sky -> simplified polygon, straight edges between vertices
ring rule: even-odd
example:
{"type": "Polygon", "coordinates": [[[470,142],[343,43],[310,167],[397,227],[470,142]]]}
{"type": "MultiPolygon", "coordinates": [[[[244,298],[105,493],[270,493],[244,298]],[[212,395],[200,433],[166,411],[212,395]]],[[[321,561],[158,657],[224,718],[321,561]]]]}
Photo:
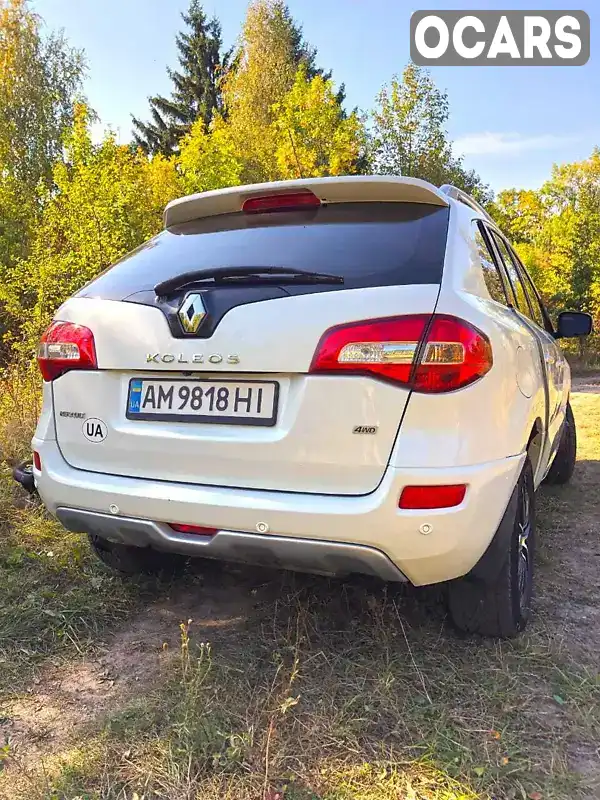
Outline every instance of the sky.
{"type": "MultiPolygon", "coordinates": [[[[317,49],[317,65],[333,72],[333,80],[346,86],[346,106],[367,111],[372,108],[380,88],[404,68],[409,58],[409,20],[412,11],[424,9],[583,9],[590,15],[592,33],[591,56],[586,66],[434,67],[431,71],[436,84],[448,93],[450,108],[449,130],[457,154],[463,154],[465,166],[475,169],[495,191],[510,187],[537,188],[550,176],[552,164],[585,159],[600,141],[600,45],[596,44],[595,25],[600,23],[600,0],[526,0],[522,1],[425,0],[420,6],[406,0],[287,0],[294,18],[302,24],[305,39],[317,49]]],[[[131,115],[148,118],[148,95],[170,93],[171,86],[165,67],[177,67],[175,36],[183,24],[179,14],[188,6],[188,0],[32,0],[32,5],[50,29],[63,29],[71,44],[85,51],[88,65],[85,94],[102,122],[94,134],[99,135],[103,127],[111,127],[122,142],[130,141],[131,115]]],[[[204,0],[205,11],[220,18],[225,46],[236,43],[248,0],[204,0]]]]}

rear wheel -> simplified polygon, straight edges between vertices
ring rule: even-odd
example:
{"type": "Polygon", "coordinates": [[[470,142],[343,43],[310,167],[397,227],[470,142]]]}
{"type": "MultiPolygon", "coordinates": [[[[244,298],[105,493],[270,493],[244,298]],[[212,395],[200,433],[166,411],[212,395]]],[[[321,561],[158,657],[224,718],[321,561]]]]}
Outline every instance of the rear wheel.
{"type": "Polygon", "coordinates": [[[448,599],[450,616],[457,628],[468,633],[477,633],[487,636],[506,638],[514,636],[524,629],[529,618],[533,584],[533,562],[535,546],[535,515],[533,473],[530,461],[527,459],[510,500],[499,530],[506,526],[509,532],[504,549],[497,553],[501,560],[494,565],[495,557],[490,560],[492,568],[481,576],[475,568],[469,575],[448,584],[448,599]]]}
{"type": "Polygon", "coordinates": [[[568,403],[559,446],[549,471],[545,478],[544,483],[552,485],[562,485],[568,483],[572,476],[575,467],[577,450],[576,429],[575,420],[570,403],[568,403]]]}
{"type": "Polygon", "coordinates": [[[136,547],[113,542],[93,534],[88,534],[90,545],[97,556],[105,565],[122,574],[131,576],[139,574],[156,575],[172,575],[183,569],[186,561],[185,557],[175,554],[157,551],[150,548],[136,547]]]}

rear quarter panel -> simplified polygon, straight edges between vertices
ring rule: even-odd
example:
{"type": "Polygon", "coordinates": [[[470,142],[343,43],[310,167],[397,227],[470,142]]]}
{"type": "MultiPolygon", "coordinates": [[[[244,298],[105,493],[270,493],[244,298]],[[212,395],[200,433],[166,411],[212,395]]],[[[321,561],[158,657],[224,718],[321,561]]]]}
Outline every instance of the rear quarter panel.
{"type": "Polygon", "coordinates": [[[513,311],[490,299],[482,277],[478,255],[471,232],[471,221],[476,215],[465,206],[453,203],[450,215],[450,225],[444,272],[436,313],[455,315],[468,321],[488,336],[492,347],[493,365],[488,374],[470,386],[447,394],[433,395],[415,393],[411,395],[392,457],[392,465],[399,467],[440,467],[473,465],[517,455],[524,451],[536,422],[546,428],[546,402],[544,376],[533,336],[513,311]]]}

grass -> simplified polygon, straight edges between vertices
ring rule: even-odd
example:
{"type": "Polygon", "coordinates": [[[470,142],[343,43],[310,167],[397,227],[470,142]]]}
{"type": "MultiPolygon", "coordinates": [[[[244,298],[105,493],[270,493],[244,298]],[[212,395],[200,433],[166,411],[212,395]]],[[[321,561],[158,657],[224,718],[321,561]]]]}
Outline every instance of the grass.
{"type": "Polygon", "coordinates": [[[80,536],[67,533],[56,523],[48,520],[40,507],[13,508],[9,505],[13,487],[7,487],[8,476],[2,475],[4,503],[0,513],[10,523],[3,526],[0,541],[0,685],[5,693],[19,692],[36,676],[38,669],[55,656],[85,656],[105,631],[123,618],[135,603],[137,587],[128,585],[95,567],[80,536]]]}
{"type": "Polygon", "coordinates": [[[288,585],[276,618],[267,618],[274,605],[268,600],[253,620],[209,645],[190,642],[188,625],[178,651],[163,653],[160,677],[143,696],[135,696],[105,719],[100,730],[45,765],[49,796],[130,797],[132,792],[151,797],[229,797],[253,799],[280,792],[285,799],[390,800],[405,796],[432,800],[485,797],[525,797],[540,792],[544,798],[577,797],[578,780],[568,772],[564,744],[568,738],[596,740],[598,688],[591,673],[565,661],[546,636],[533,635],[515,644],[492,644],[454,639],[432,620],[417,620],[419,609],[402,609],[406,638],[399,623],[398,601],[354,586],[343,602],[326,603],[323,586],[302,585],[296,592],[288,585]],[[337,614],[352,611],[352,622],[344,622],[337,614]],[[411,616],[416,627],[406,627],[411,616]]]}
{"type": "Polygon", "coordinates": [[[597,797],[600,790],[597,744],[600,739],[600,704],[597,575],[597,487],[600,476],[600,394],[575,396],[581,459],[573,486],[540,493],[541,542],[535,619],[527,633],[511,643],[458,637],[447,627],[440,590],[409,591],[360,579],[340,581],[260,570],[197,565],[174,584],[121,581],[93,562],[82,537],[65,533],[35,505],[18,503],[7,474],[2,474],[0,569],[0,685],[4,703],[0,712],[0,798],[36,800],[147,800],[154,798],[213,800],[527,800],[571,800],[597,797]],[[55,685],[74,675],[84,688],[81,703],[55,685]],[[106,671],[116,684],[107,688],[106,671]]]}
{"type": "Polygon", "coordinates": [[[77,656],[82,657],[96,649],[105,633],[122,621],[153,586],[147,582],[124,582],[98,566],[82,536],[65,531],[56,521],[49,519],[39,501],[29,499],[13,480],[11,467],[30,455],[30,440],[39,412],[39,381],[36,373],[16,369],[4,374],[0,383],[0,689],[5,697],[17,693],[36,679],[40,670],[49,662],[77,656]]]}

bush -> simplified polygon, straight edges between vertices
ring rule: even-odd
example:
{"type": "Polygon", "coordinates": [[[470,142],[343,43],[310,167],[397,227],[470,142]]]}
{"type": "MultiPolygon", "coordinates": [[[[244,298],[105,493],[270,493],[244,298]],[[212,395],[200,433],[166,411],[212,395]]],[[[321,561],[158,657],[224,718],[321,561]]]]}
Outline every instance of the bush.
{"type": "Polygon", "coordinates": [[[0,459],[11,465],[18,463],[29,457],[31,450],[30,442],[35,428],[41,405],[41,379],[36,366],[32,364],[26,366],[18,365],[5,370],[0,377],[0,459]]]}

